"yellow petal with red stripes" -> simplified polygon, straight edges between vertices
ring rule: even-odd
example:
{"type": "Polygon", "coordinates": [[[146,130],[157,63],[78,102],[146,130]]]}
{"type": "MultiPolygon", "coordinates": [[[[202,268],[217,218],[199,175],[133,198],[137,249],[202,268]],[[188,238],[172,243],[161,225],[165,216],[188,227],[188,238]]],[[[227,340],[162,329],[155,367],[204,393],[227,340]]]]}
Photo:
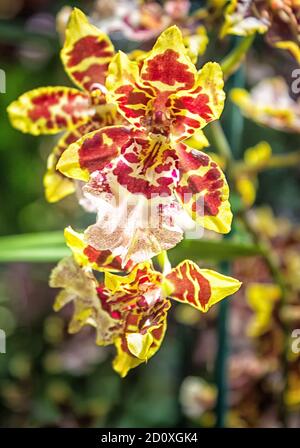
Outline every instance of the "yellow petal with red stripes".
{"type": "Polygon", "coordinates": [[[241,284],[238,280],[207,269],[201,269],[193,262],[189,260],[185,260],[172,270],[166,277],[169,284],[169,294],[174,300],[188,304],[198,309],[203,312],[207,312],[211,306],[215,304],[224,298],[235,293],[240,288],[241,284]]]}
{"type": "Polygon", "coordinates": [[[75,185],[73,181],[57,170],[56,166],[61,156],[68,147],[85,135],[96,130],[109,125],[117,124],[121,119],[120,115],[117,114],[116,109],[113,105],[102,105],[97,108],[97,112],[95,116],[85,124],[80,125],[63,135],[54,148],[48,158],[47,165],[47,170],[44,179],[45,197],[50,202],[56,202],[75,191],[75,185]]]}
{"type": "Polygon", "coordinates": [[[229,187],[222,171],[217,164],[206,154],[199,151],[195,151],[181,143],[177,147],[177,152],[179,159],[180,180],[176,192],[179,201],[194,221],[207,229],[222,233],[228,233],[231,227],[232,215],[229,200],[229,187]]]}
{"type": "Polygon", "coordinates": [[[75,84],[88,91],[99,89],[103,92],[103,88],[105,81],[109,64],[114,54],[114,48],[108,36],[99,29],[90,23],[84,14],[79,9],[75,8],[72,12],[68,26],[66,30],[66,38],[64,46],[61,52],[61,57],[66,71],[75,84]]]}
{"type": "Polygon", "coordinates": [[[54,134],[66,129],[71,129],[78,125],[91,119],[95,112],[90,105],[90,99],[88,95],[75,89],[64,87],[41,87],[28,92],[20,96],[17,100],[10,104],[7,110],[11,122],[14,127],[23,132],[35,135],[42,134],[54,134]]]}
{"type": "Polygon", "coordinates": [[[194,134],[199,129],[201,129],[210,122],[219,118],[223,110],[225,98],[223,75],[220,65],[213,62],[207,62],[195,77],[195,82],[190,90],[182,90],[170,96],[170,108],[172,119],[172,127],[171,132],[177,139],[182,140],[194,134]]]}
{"type": "Polygon", "coordinates": [[[197,73],[195,66],[191,61],[188,55],[188,52],[185,46],[181,32],[177,26],[172,26],[163,32],[158,39],[156,43],[145,59],[141,71],[141,78],[144,82],[144,84],[149,85],[159,92],[163,91],[174,92],[182,89],[187,90],[193,87],[197,73]]]}
{"type": "Polygon", "coordinates": [[[119,112],[131,123],[138,128],[142,128],[147,124],[143,122],[150,106],[149,103],[153,99],[155,94],[152,89],[143,85],[140,78],[139,70],[139,65],[136,61],[130,60],[126,54],[120,51],[113,59],[109,67],[109,73],[106,82],[106,86],[108,90],[107,95],[107,100],[112,103],[117,104],[119,112]]]}
{"type": "Polygon", "coordinates": [[[61,156],[57,165],[57,169],[65,175],[72,178],[85,181],[88,181],[91,173],[97,170],[100,170],[115,157],[119,154],[121,148],[128,140],[130,136],[130,129],[123,126],[109,126],[87,134],[77,141],[69,146],[61,156]]]}

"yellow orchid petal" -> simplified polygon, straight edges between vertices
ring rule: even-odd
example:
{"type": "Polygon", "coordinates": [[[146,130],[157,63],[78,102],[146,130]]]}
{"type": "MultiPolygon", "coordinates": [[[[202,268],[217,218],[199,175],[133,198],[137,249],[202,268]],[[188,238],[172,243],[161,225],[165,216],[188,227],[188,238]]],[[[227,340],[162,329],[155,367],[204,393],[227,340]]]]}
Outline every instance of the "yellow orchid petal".
{"type": "Polygon", "coordinates": [[[236,188],[241,197],[242,201],[246,207],[250,207],[254,204],[256,197],[256,192],[255,179],[251,179],[251,178],[245,175],[241,175],[243,176],[239,176],[236,180],[236,188]]]}
{"type": "Polygon", "coordinates": [[[105,79],[107,74],[108,66],[114,54],[114,48],[108,36],[95,26],[90,24],[83,12],[76,8],[72,11],[66,31],[66,38],[64,46],[61,52],[61,57],[66,71],[75,84],[84,89],[90,91],[97,89],[101,90],[105,83],[105,79]]]}
{"type": "Polygon", "coordinates": [[[241,36],[247,36],[255,33],[256,32],[260,33],[264,33],[268,30],[268,26],[265,21],[263,17],[256,16],[254,12],[251,11],[252,2],[243,2],[239,0],[230,0],[226,8],[225,13],[225,21],[223,25],[220,33],[222,38],[227,35],[230,34],[241,36]]]}
{"type": "Polygon", "coordinates": [[[195,76],[195,81],[192,87],[188,90],[181,90],[171,95],[170,98],[173,121],[172,126],[172,134],[177,137],[180,141],[192,135],[200,129],[204,127],[210,122],[219,118],[223,110],[225,98],[223,73],[219,64],[214,62],[207,62],[195,76]]]}
{"type": "Polygon", "coordinates": [[[141,71],[141,79],[147,84],[159,91],[176,91],[180,89],[189,89],[193,87],[197,73],[194,65],[189,58],[187,48],[186,50],[181,32],[177,26],[172,26],[166,30],[161,34],[153,48],[145,59],[141,71]]]}
{"type": "Polygon", "coordinates": [[[41,87],[28,92],[22,95],[15,101],[10,104],[7,110],[12,125],[17,129],[25,133],[29,133],[34,135],[45,134],[54,134],[66,129],[71,129],[81,123],[88,121],[94,115],[94,110],[90,105],[90,100],[88,95],[77,90],[66,87],[41,87]]]}
{"type": "Polygon", "coordinates": [[[189,138],[184,141],[184,144],[194,149],[201,150],[205,148],[210,146],[209,142],[204,133],[202,130],[198,130],[189,138]]]}
{"type": "Polygon", "coordinates": [[[113,104],[117,104],[119,112],[132,124],[138,128],[141,128],[141,121],[146,115],[149,102],[154,98],[154,92],[150,89],[140,84],[139,79],[139,64],[134,60],[130,60],[128,56],[120,50],[113,59],[109,66],[109,72],[106,81],[106,86],[108,90],[107,95],[107,100],[113,104]]]}
{"type": "Polygon", "coordinates": [[[107,272],[105,276],[105,286],[113,293],[117,291],[126,290],[127,292],[129,288],[131,290],[135,290],[138,288],[139,280],[141,275],[145,275],[152,279],[159,273],[154,272],[152,262],[148,262],[140,263],[134,267],[132,271],[126,276],[121,276],[107,272]]]}
{"type": "Polygon", "coordinates": [[[207,312],[211,306],[217,303],[226,297],[235,293],[241,287],[241,282],[233,278],[208,269],[200,269],[198,265],[189,260],[186,260],[181,263],[168,274],[166,278],[170,285],[171,290],[170,295],[174,300],[188,304],[203,312],[207,312]]]}
{"type": "Polygon", "coordinates": [[[72,180],[61,173],[57,168],[57,164],[63,153],[67,150],[70,145],[74,143],[85,135],[89,133],[110,125],[114,125],[121,121],[121,117],[117,114],[116,109],[113,105],[102,105],[97,107],[97,112],[94,117],[87,122],[76,127],[62,136],[52,151],[48,158],[47,165],[47,170],[44,179],[45,194],[46,198],[49,202],[56,202],[75,191],[75,184],[72,180]]]}
{"type": "Polygon", "coordinates": [[[183,37],[184,44],[188,51],[188,55],[193,63],[196,64],[199,56],[203,55],[205,52],[209,41],[207,33],[205,27],[201,25],[196,29],[194,33],[183,37]]]}
{"type": "Polygon", "coordinates": [[[227,182],[223,173],[216,163],[206,154],[191,150],[182,143],[176,147],[179,158],[179,168],[181,173],[181,177],[176,192],[179,201],[191,217],[195,221],[203,227],[220,233],[228,233],[231,227],[232,215],[229,200],[229,188],[227,182]]]}
{"type": "Polygon", "coordinates": [[[139,334],[141,333],[131,333],[127,335],[126,334],[127,345],[130,352],[136,357],[142,360],[147,360],[148,356],[149,350],[153,342],[153,337],[151,333],[139,334]]]}
{"type": "Polygon", "coordinates": [[[246,149],[244,156],[244,160],[246,164],[250,167],[255,168],[260,168],[264,166],[270,159],[272,155],[272,149],[268,142],[263,141],[252,147],[246,149]]]}
{"type": "Polygon", "coordinates": [[[113,368],[121,377],[125,377],[130,370],[147,361],[158,351],[162,343],[167,327],[166,316],[164,314],[161,324],[141,337],[137,337],[135,332],[132,338],[128,333],[125,338],[126,339],[119,338],[114,342],[117,350],[117,355],[113,362],[113,368]],[[128,340],[130,344],[130,349],[128,345],[128,340]],[[141,355],[139,357],[135,355],[141,355]]]}
{"type": "Polygon", "coordinates": [[[300,63],[300,47],[298,43],[297,42],[289,41],[285,41],[281,40],[274,43],[274,46],[280,49],[286,50],[290,52],[298,63],[299,65],[300,63]]]}
{"type": "Polygon", "coordinates": [[[272,284],[253,283],[246,286],[246,297],[249,304],[255,313],[252,319],[249,324],[247,331],[250,337],[258,337],[266,332],[269,328],[273,310],[276,302],[280,299],[281,295],[281,290],[278,285],[272,284]]]}
{"type": "Polygon", "coordinates": [[[130,136],[130,130],[123,126],[109,126],[89,133],[85,135],[77,141],[69,146],[63,153],[58,161],[57,168],[60,171],[66,176],[79,180],[88,181],[91,173],[104,167],[108,162],[119,154],[121,148],[128,140],[130,136]]]}
{"type": "Polygon", "coordinates": [[[290,97],[287,84],[283,78],[278,77],[266,79],[258,83],[250,93],[243,89],[236,88],[230,91],[231,100],[239,107],[244,115],[249,118],[262,125],[288,132],[300,133],[300,116],[299,111],[300,109],[299,102],[295,101],[290,97]]]}

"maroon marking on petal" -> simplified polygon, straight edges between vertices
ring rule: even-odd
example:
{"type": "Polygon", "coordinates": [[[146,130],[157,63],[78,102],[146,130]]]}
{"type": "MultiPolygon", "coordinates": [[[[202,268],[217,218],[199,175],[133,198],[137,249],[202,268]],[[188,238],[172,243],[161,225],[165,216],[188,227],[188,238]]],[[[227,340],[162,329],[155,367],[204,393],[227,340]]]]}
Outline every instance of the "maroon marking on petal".
{"type": "Polygon", "coordinates": [[[93,64],[89,67],[83,71],[73,71],[72,76],[80,83],[81,83],[86,90],[90,90],[93,84],[97,83],[102,84],[106,83],[105,82],[108,67],[109,63],[101,65],[99,64],[93,64]]]}
{"type": "Polygon", "coordinates": [[[112,158],[118,155],[120,149],[127,141],[129,137],[129,131],[124,128],[111,128],[103,132],[100,131],[84,141],[79,151],[79,160],[80,166],[86,168],[90,172],[102,169],[112,158]],[[102,136],[107,135],[112,140],[112,144],[105,144],[102,136]]]}
{"type": "Polygon", "coordinates": [[[62,92],[55,92],[57,93],[51,92],[53,93],[47,93],[40,95],[35,98],[32,99],[32,103],[34,106],[28,113],[29,116],[32,121],[36,121],[40,119],[41,118],[49,119],[51,118],[50,107],[54,105],[59,103],[59,100],[62,95],[60,93],[62,92]]]}
{"type": "Polygon", "coordinates": [[[77,65],[83,60],[90,57],[102,57],[109,56],[112,54],[110,50],[108,51],[105,49],[109,46],[107,40],[101,40],[100,42],[98,36],[85,36],[79,40],[75,43],[73,48],[66,54],[69,58],[68,62],[68,66],[72,67],[77,65]]]}
{"type": "MultiPolygon", "coordinates": [[[[210,160],[208,156],[202,152],[199,152],[191,150],[187,150],[186,146],[182,144],[177,145],[177,152],[179,156],[180,164],[181,171],[187,172],[192,170],[196,170],[201,167],[205,166],[209,166],[210,160]]],[[[212,166],[216,167],[216,164],[212,164],[212,166]]]]}
{"type": "Polygon", "coordinates": [[[165,150],[159,155],[161,148],[161,143],[157,142],[151,147],[148,140],[137,139],[130,139],[127,144],[123,146],[122,153],[126,162],[120,158],[112,173],[117,177],[119,183],[129,191],[134,194],[143,194],[148,200],[155,195],[168,196],[172,194],[174,183],[174,159],[177,163],[177,156],[174,150],[165,150]],[[161,157],[161,165],[158,164],[157,157],[161,157]],[[173,157],[173,162],[169,159],[173,157]],[[148,169],[150,174],[148,176],[148,169]],[[163,174],[159,177],[162,172],[163,174]]]}
{"type": "Polygon", "coordinates": [[[208,104],[209,103],[209,99],[208,95],[204,94],[199,94],[197,97],[185,96],[176,99],[174,103],[174,107],[180,110],[187,110],[193,114],[198,115],[202,118],[207,121],[211,121],[212,117],[212,111],[208,104]]]}
{"type": "Polygon", "coordinates": [[[211,289],[209,281],[195,268],[189,264],[189,270],[186,262],[178,268],[175,269],[169,274],[165,277],[172,282],[175,288],[172,294],[175,297],[184,302],[188,301],[190,303],[197,306],[199,302],[204,308],[205,308],[211,296],[211,289]],[[195,282],[200,286],[200,290],[197,296],[195,298],[195,286],[193,282],[195,282]],[[180,272],[180,276],[178,275],[180,272]]]}
{"type": "Polygon", "coordinates": [[[188,89],[192,87],[194,83],[194,75],[189,70],[189,66],[179,61],[179,53],[171,49],[165,50],[165,52],[154,57],[148,61],[147,66],[146,73],[143,74],[143,78],[148,81],[153,81],[151,82],[159,81],[165,84],[173,86],[177,83],[183,84],[186,89],[188,89]]]}
{"type": "Polygon", "coordinates": [[[125,85],[116,89],[116,93],[122,95],[118,100],[119,106],[121,110],[125,113],[127,117],[132,118],[137,118],[145,115],[145,111],[143,108],[139,109],[131,109],[130,106],[133,105],[146,105],[149,100],[145,93],[138,91],[134,90],[133,86],[129,85],[125,85]]]}

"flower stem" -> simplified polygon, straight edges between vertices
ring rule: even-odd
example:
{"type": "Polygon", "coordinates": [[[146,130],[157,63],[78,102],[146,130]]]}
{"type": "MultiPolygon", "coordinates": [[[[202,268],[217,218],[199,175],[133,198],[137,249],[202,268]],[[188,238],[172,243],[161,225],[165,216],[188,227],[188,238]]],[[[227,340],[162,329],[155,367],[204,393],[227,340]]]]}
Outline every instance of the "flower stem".
{"type": "MultiPolygon", "coordinates": [[[[227,374],[227,361],[229,349],[229,344],[227,326],[229,311],[229,300],[224,300],[219,304],[218,325],[217,333],[218,335],[218,349],[216,357],[215,374],[215,380],[217,385],[218,393],[216,407],[216,427],[224,427],[226,424],[227,402],[228,387],[227,374]]],[[[226,174],[228,175],[230,181],[232,165],[232,154],[231,149],[222,127],[218,121],[211,123],[209,132],[209,140],[221,156],[225,159],[227,170],[226,174]]],[[[229,264],[227,262],[223,264],[223,271],[229,272],[229,264]]]]}
{"type": "MultiPolygon", "coordinates": [[[[288,289],[283,275],[281,271],[278,258],[272,249],[271,245],[261,237],[251,225],[244,210],[240,216],[241,220],[244,224],[247,230],[252,236],[255,243],[261,248],[263,257],[269,269],[273,281],[278,285],[281,290],[281,298],[279,312],[279,316],[282,316],[282,310],[285,305],[287,300],[288,289]]],[[[290,329],[288,324],[284,319],[280,319],[280,322],[284,340],[283,349],[281,355],[281,360],[283,380],[283,385],[280,396],[278,411],[279,417],[284,427],[287,427],[287,412],[285,404],[285,396],[288,386],[287,382],[288,370],[288,358],[290,334],[290,329]]]]}
{"type": "MultiPolygon", "coordinates": [[[[229,350],[229,343],[227,325],[229,313],[229,303],[228,299],[223,299],[219,305],[218,324],[218,349],[215,368],[215,379],[218,390],[216,409],[216,427],[221,428],[226,426],[227,400],[228,389],[227,366],[227,361],[229,350]]],[[[223,272],[228,273],[228,264],[227,262],[223,264],[223,272]]]]}
{"type": "Polygon", "coordinates": [[[239,39],[236,45],[233,49],[221,62],[221,66],[225,79],[232,75],[239,67],[252,44],[254,40],[255,34],[248,36],[239,39]]]}
{"type": "Polygon", "coordinates": [[[261,167],[257,166],[252,167],[248,165],[243,161],[239,161],[234,164],[234,175],[240,175],[244,173],[247,174],[255,174],[262,171],[269,169],[278,168],[284,168],[288,167],[295,166],[300,162],[300,150],[299,150],[286,154],[280,154],[272,156],[269,160],[263,163],[261,167]]]}

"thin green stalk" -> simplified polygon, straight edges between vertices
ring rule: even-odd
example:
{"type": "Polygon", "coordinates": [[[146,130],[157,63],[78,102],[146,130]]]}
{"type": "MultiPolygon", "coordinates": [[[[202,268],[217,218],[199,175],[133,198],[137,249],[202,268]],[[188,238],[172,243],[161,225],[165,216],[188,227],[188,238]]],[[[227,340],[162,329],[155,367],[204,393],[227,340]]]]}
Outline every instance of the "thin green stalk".
{"type": "MultiPolygon", "coordinates": [[[[220,303],[218,319],[218,349],[216,361],[216,381],[218,392],[216,407],[216,427],[226,427],[226,418],[228,407],[228,369],[227,365],[230,345],[229,335],[227,327],[229,319],[230,307],[230,302],[228,298],[220,303]]],[[[226,167],[226,173],[230,187],[234,186],[234,177],[233,172],[235,164],[231,145],[235,145],[235,153],[238,151],[243,129],[243,118],[236,123],[235,128],[230,127],[229,132],[229,142],[219,121],[211,123],[211,142],[221,156],[225,159],[226,167]]],[[[252,39],[246,39],[238,44],[230,55],[228,56],[226,64],[224,63],[222,68],[228,76],[234,66],[246,52],[252,42],[252,39]]],[[[234,87],[241,82],[240,75],[238,71],[233,78],[232,83],[234,87]]],[[[222,265],[225,273],[230,274],[230,266],[228,261],[222,265]]],[[[234,111],[232,108],[229,119],[234,119],[233,115],[234,111]]]]}
{"type": "MultiPolygon", "coordinates": [[[[215,373],[215,377],[218,393],[216,407],[216,427],[222,427],[226,426],[227,400],[228,389],[227,368],[227,362],[229,350],[229,343],[227,327],[229,312],[229,300],[227,299],[221,302],[219,306],[218,323],[218,327],[217,331],[218,335],[218,349],[216,357],[215,373]]],[[[228,179],[231,184],[232,159],[232,154],[230,146],[220,123],[216,121],[211,124],[210,135],[209,137],[212,144],[221,156],[225,159],[227,170],[228,179]]],[[[229,264],[227,262],[223,264],[223,270],[229,272],[229,264]]]]}
{"type": "MultiPolygon", "coordinates": [[[[216,408],[216,427],[221,428],[226,426],[227,400],[228,391],[227,364],[229,349],[229,343],[227,325],[229,313],[229,298],[222,300],[219,306],[218,323],[217,331],[218,333],[218,349],[215,368],[216,373],[215,378],[218,389],[218,392],[216,408]]],[[[227,262],[223,264],[223,271],[226,275],[229,271],[227,262]]]]}
{"type": "Polygon", "coordinates": [[[255,174],[262,171],[270,169],[279,168],[285,168],[295,166],[300,163],[300,150],[299,150],[286,154],[280,154],[272,156],[271,158],[260,167],[252,167],[248,165],[242,161],[235,163],[234,170],[234,175],[241,175],[242,173],[249,174],[255,174]]]}
{"type": "Polygon", "coordinates": [[[222,127],[219,121],[214,121],[205,129],[205,133],[211,145],[215,147],[219,154],[221,156],[225,159],[226,165],[231,162],[232,156],[231,149],[222,127]]]}
{"type": "MultiPolygon", "coordinates": [[[[247,216],[245,212],[241,212],[240,217],[246,228],[251,235],[256,244],[261,247],[263,257],[268,266],[273,280],[281,289],[281,299],[280,303],[279,316],[283,316],[281,310],[285,305],[287,300],[288,288],[281,271],[278,259],[271,246],[268,242],[261,238],[260,236],[248,221],[247,216]]],[[[280,396],[278,412],[280,420],[282,421],[284,427],[287,427],[287,412],[285,402],[285,396],[287,389],[288,359],[290,335],[290,329],[288,324],[283,318],[280,323],[283,332],[284,344],[281,356],[281,361],[283,377],[283,387],[280,396]]]]}
{"type": "Polygon", "coordinates": [[[221,62],[221,67],[224,74],[224,78],[226,79],[236,71],[237,71],[244,58],[252,44],[256,35],[254,33],[253,35],[247,36],[239,39],[238,43],[228,55],[221,62]]]}

